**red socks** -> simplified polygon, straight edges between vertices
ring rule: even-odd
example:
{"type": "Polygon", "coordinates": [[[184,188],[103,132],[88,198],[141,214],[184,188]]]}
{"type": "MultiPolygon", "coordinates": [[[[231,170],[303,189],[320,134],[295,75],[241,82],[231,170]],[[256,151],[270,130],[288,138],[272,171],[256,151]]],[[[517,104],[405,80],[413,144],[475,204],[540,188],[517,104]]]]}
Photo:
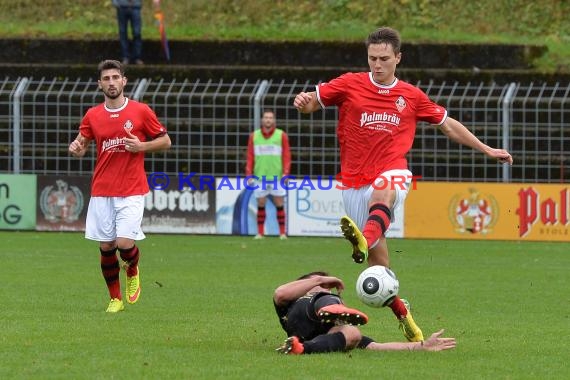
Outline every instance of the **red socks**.
{"type": "Polygon", "coordinates": [[[266,214],[265,207],[260,207],[258,206],[257,216],[257,220],[258,234],[260,235],[264,235],[264,225],[266,217],[266,214]]]}
{"type": "Polygon", "coordinates": [[[123,249],[119,248],[120,255],[122,260],[128,264],[127,269],[127,276],[130,277],[136,276],[138,273],[138,265],[140,254],[139,248],[135,245],[129,249],[123,249]]]}
{"type": "Polygon", "coordinates": [[[366,240],[369,247],[373,246],[385,233],[390,225],[391,217],[391,212],[388,206],[383,203],[376,203],[371,206],[369,210],[369,216],[362,232],[366,240]]]}
{"type": "Polygon", "coordinates": [[[285,233],[285,213],[284,206],[279,206],[281,207],[276,207],[277,219],[279,225],[280,235],[284,235],[285,233]]]}
{"type": "Polygon", "coordinates": [[[115,298],[122,299],[121,295],[119,277],[120,268],[117,256],[116,255],[116,248],[108,251],[99,250],[101,254],[100,259],[101,269],[102,273],[107,285],[109,292],[111,298],[115,298]]]}
{"type": "Polygon", "coordinates": [[[398,296],[396,296],[389,306],[390,307],[397,318],[397,319],[401,319],[407,315],[408,311],[405,306],[405,305],[398,296]]]}

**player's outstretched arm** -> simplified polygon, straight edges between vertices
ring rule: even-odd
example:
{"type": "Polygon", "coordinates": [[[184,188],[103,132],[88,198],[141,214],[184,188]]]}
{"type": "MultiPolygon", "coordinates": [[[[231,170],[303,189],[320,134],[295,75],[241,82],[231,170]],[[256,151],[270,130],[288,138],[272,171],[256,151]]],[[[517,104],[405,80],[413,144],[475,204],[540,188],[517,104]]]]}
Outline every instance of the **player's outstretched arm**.
{"type": "Polygon", "coordinates": [[[88,149],[91,140],[85,137],[79,133],[75,140],[72,141],[69,146],[68,151],[75,157],[83,157],[86,153],[88,149]]]}
{"type": "Polygon", "coordinates": [[[322,109],[317,99],[316,92],[300,92],[295,98],[293,104],[298,111],[302,113],[310,113],[322,109]]]}
{"type": "Polygon", "coordinates": [[[513,160],[511,155],[507,150],[492,148],[483,143],[460,122],[448,116],[440,127],[441,131],[450,139],[462,145],[468,146],[485,154],[491,158],[497,159],[499,162],[504,163],[512,164],[513,160]]]}
{"type": "Polygon", "coordinates": [[[443,329],[434,333],[426,340],[422,342],[392,342],[382,343],[372,342],[365,348],[370,350],[383,351],[441,351],[456,348],[456,342],[455,338],[442,337],[444,331],[443,329]]]}

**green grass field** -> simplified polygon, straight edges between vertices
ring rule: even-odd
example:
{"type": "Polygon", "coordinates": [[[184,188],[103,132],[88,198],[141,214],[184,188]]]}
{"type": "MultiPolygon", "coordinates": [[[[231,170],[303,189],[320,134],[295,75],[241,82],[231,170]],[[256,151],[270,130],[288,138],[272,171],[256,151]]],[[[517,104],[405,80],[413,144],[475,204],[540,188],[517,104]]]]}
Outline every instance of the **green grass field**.
{"type": "Polygon", "coordinates": [[[138,303],[115,315],[105,314],[108,295],[100,272],[97,245],[76,233],[0,232],[0,322],[0,379],[60,378],[145,379],[449,379],[561,379],[570,377],[570,371],[565,363],[570,355],[567,332],[570,325],[570,301],[569,288],[570,244],[417,240],[390,240],[392,267],[400,279],[401,294],[411,301],[415,318],[426,335],[442,327],[459,342],[456,350],[437,353],[419,352],[372,352],[357,350],[352,352],[306,356],[282,356],[273,351],[285,338],[273,309],[271,298],[275,287],[308,271],[326,270],[346,280],[345,302],[367,312],[371,320],[362,330],[379,341],[402,341],[396,321],[389,309],[372,309],[358,303],[353,289],[356,277],[363,267],[352,263],[346,242],[339,238],[291,238],[284,242],[272,237],[259,242],[243,237],[176,235],[150,235],[140,244],[142,292],[138,303]]]}

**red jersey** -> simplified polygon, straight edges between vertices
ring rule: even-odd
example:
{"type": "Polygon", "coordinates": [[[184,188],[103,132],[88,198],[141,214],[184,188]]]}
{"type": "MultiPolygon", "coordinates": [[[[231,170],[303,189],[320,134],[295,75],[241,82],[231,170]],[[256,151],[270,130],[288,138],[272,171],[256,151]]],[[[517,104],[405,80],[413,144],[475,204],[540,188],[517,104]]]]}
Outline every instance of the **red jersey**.
{"type": "Polygon", "coordinates": [[[154,112],[145,104],[127,98],[125,104],[117,109],[108,109],[104,103],[91,108],[86,113],[82,120],[80,127],[81,135],[96,142],[97,150],[97,160],[93,176],[91,194],[93,196],[120,197],[147,194],[149,190],[144,164],[144,152],[132,153],[126,151],[124,139],[127,135],[125,130],[127,129],[141,141],[156,138],[165,134],[167,130],[158,120],[154,112]]]}
{"type": "Polygon", "coordinates": [[[408,169],[406,155],[412,147],[418,120],[438,125],[445,121],[447,112],[445,108],[432,102],[422,90],[403,81],[397,79],[390,85],[382,85],[373,81],[372,73],[368,72],[344,74],[328,82],[319,84],[316,88],[317,98],[322,107],[334,105],[339,106],[339,116],[337,133],[340,149],[341,175],[345,186],[358,187],[372,183],[383,172],[394,169],[408,169]]]}

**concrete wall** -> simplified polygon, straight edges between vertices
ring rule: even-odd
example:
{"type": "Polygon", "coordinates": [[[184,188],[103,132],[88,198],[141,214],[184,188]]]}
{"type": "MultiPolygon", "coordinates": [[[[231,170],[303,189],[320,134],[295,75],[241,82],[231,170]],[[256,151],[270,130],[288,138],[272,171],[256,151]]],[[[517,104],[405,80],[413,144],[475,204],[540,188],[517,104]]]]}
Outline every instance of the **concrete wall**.
{"type": "MultiPolygon", "coordinates": [[[[146,65],[129,67],[128,72],[131,77],[139,76],[170,79],[174,78],[187,79],[206,78],[235,79],[251,79],[266,78],[315,82],[329,79],[344,72],[367,70],[366,51],[363,43],[332,42],[289,42],[205,41],[170,41],[171,61],[166,63],[159,41],[145,41],[143,56],[146,65]]],[[[403,57],[398,71],[399,76],[410,81],[423,80],[494,81],[498,82],[519,81],[540,81],[567,80],[568,78],[550,75],[542,75],[532,70],[531,61],[544,53],[546,48],[541,46],[499,45],[460,45],[406,44],[402,46],[403,57]]],[[[119,59],[119,45],[117,40],[60,40],[38,39],[0,39],[0,70],[6,76],[41,76],[96,77],[96,65],[100,60],[110,58],[119,59]]]]}

